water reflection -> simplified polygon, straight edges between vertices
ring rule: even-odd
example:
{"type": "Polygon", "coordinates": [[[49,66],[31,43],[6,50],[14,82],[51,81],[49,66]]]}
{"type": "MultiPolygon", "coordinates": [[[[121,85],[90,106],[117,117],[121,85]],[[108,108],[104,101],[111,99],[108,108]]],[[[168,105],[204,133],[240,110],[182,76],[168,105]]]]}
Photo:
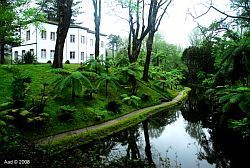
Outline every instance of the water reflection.
{"type": "Polygon", "coordinates": [[[207,104],[201,101],[197,101],[197,97],[189,97],[188,101],[180,111],[175,109],[161,112],[151,117],[147,120],[131,128],[118,133],[99,142],[92,143],[64,153],[65,154],[52,159],[53,164],[58,166],[61,163],[66,163],[67,167],[106,167],[110,168],[115,167],[133,168],[140,167],[155,167],[159,168],[172,167],[193,168],[197,167],[204,168],[211,168],[216,167],[220,168],[235,167],[241,167],[246,163],[249,152],[247,150],[247,144],[240,144],[236,135],[224,130],[219,129],[213,125],[211,113],[208,111],[207,104]],[[237,151],[234,154],[233,150],[237,151]]]}
{"type": "Polygon", "coordinates": [[[152,117],[138,125],[127,130],[121,132],[111,137],[107,138],[101,142],[95,143],[89,146],[84,146],[81,148],[77,149],[78,155],[88,159],[82,164],[86,167],[132,167],[130,168],[139,167],[182,167],[186,168],[195,167],[215,167],[204,160],[198,160],[199,151],[205,152],[199,148],[201,148],[200,143],[197,139],[202,139],[201,137],[206,134],[200,125],[186,122],[182,116],[180,111],[165,111],[152,117]]]}
{"type": "Polygon", "coordinates": [[[221,127],[220,120],[218,117],[218,113],[214,113],[213,106],[204,101],[201,94],[198,93],[202,91],[196,88],[197,89],[193,89],[189,96],[188,100],[181,110],[183,116],[187,122],[186,130],[191,137],[195,138],[201,147],[201,149],[197,155],[199,160],[206,160],[208,163],[216,165],[216,167],[228,168],[229,167],[246,167],[249,163],[248,164],[249,154],[249,141],[243,140],[240,135],[236,132],[234,132],[226,127],[221,127]]]}

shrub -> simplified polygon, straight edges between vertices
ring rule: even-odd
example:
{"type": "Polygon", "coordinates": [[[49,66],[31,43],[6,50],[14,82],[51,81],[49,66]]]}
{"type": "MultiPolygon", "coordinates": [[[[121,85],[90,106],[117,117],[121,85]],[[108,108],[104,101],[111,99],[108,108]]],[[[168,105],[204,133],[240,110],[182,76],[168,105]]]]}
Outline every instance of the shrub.
{"type": "Polygon", "coordinates": [[[52,63],[49,59],[49,61],[47,61],[47,64],[51,64],[52,63]]]}
{"type": "Polygon", "coordinates": [[[57,115],[58,119],[61,121],[68,121],[72,119],[73,119],[73,115],[76,110],[77,109],[73,106],[66,105],[68,106],[63,105],[65,106],[61,106],[59,111],[57,115]]]}
{"type": "Polygon", "coordinates": [[[70,64],[70,62],[71,61],[67,60],[66,59],[65,64],[70,64]]]}
{"type": "Polygon", "coordinates": [[[107,110],[112,112],[115,113],[119,113],[121,109],[119,108],[121,108],[121,104],[120,104],[115,101],[110,101],[106,106],[106,108],[107,110]]]}
{"type": "Polygon", "coordinates": [[[92,88],[89,88],[85,89],[84,93],[84,97],[90,99],[94,98],[93,97],[93,93],[96,94],[97,94],[97,89],[96,88],[90,89],[92,88]]]}
{"type": "Polygon", "coordinates": [[[105,116],[101,114],[102,115],[97,115],[96,113],[95,120],[97,122],[98,122],[104,119],[105,117],[105,116]]]}
{"type": "Polygon", "coordinates": [[[145,93],[144,92],[141,96],[141,100],[145,102],[148,101],[149,101],[150,97],[151,96],[145,93]]]}
{"type": "Polygon", "coordinates": [[[30,64],[34,62],[35,60],[35,55],[31,52],[29,51],[25,53],[23,59],[25,64],[30,64]]]}
{"type": "Polygon", "coordinates": [[[25,104],[24,100],[26,96],[27,88],[28,87],[27,84],[30,83],[31,83],[31,77],[23,77],[18,73],[20,72],[17,72],[12,83],[12,100],[14,104],[14,108],[21,108],[25,106],[25,104]]]}
{"type": "Polygon", "coordinates": [[[127,94],[123,94],[121,95],[122,99],[122,102],[126,103],[127,105],[138,106],[139,104],[139,100],[140,102],[141,98],[134,95],[128,96],[127,94]]]}

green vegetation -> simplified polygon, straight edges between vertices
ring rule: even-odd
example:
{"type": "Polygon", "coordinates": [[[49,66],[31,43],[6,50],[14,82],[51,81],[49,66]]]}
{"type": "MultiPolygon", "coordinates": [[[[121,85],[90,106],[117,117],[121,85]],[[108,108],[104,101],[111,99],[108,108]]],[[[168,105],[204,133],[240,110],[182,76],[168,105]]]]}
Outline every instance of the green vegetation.
{"type": "MultiPolygon", "coordinates": [[[[15,104],[13,109],[19,109],[14,116],[16,121],[19,121],[24,129],[23,134],[30,138],[35,139],[54,134],[85,127],[106,121],[123,115],[140,108],[149,106],[159,104],[161,99],[165,97],[154,89],[149,88],[145,84],[138,82],[137,87],[137,95],[130,95],[131,86],[129,86],[129,80],[123,75],[115,77],[109,72],[104,71],[99,75],[87,70],[87,66],[83,65],[82,71],[75,71],[81,67],[75,64],[65,64],[64,69],[52,69],[50,64],[45,64],[27,65],[4,65],[0,67],[0,74],[3,85],[0,86],[4,92],[1,96],[0,103],[3,104],[8,102],[13,99],[15,104]],[[114,111],[107,109],[108,103],[114,101],[121,105],[120,107],[116,106],[114,111]],[[37,126],[31,130],[25,132],[27,121],[32,122],[36,119],[36,123],[41,120],[40,124],[29,124],[29,128],[37,126]],[[125,101],[119,96],[127,93],[127,97],[133,98],[136,97],[133,101],[125,101]],[[141,98],[143,94],[149,95],[148,101],[137,101],[141,98]],[[74,107],[74,110],[69,109],[66,107],[74,107]],[[19,85],[16,79],[20,80],[19,85]],[[110,85],[105,85],[107,81],[110,85]],[[105,87],[101,87],[104,82],[105,87]],[[93,96],[88,96],[90,92],[93,96]],[[39,133],[35,130],[39,128],[39,133]],[[13,88],[11,83],[15,84],[13,88]],[[134,103],[135,106],[129,106],[134,103]],[[40,108],[40,112],[36,110],[40,108]],[[123,84],[121,87],[119,83],[123,84]]],[[[172,90],[175,94],[164,92],[169,97],[175,96],[178,90],[172,90]]],[[[110,68],[111,73],[114,68],[110,68]]],[[[138,71],[137,73],[138,77],[140,74],[138,71]]]]}
{"type": "Polygon", "coordinates": [[[231,16],[219,10],[216,10],[225,16],[221,19],[213,21],[209,27],[198,26],[199,33],[204,35],[203,38],[193,37],[197,40],[192,41],[193,46],[186,48],[183,53],[182,60],[186,65],[188,70],[185,75],[187,80],[185,81],[192,85],[205,88],[206,90],[200,98],[204,100],[209,106],[212,112],[209,114],[218,120],[213,122],[218,124],[214,127],[223,127],[230,128],[242,134],[243,139],[248,139],[250,134],[250,126],[249,117],[250,113],[249,102],[250,104],[249,95],[250,63],[249,57],[250,53],[250,39],[249,18],[250,14],[249,9],[249,3],[238,0],[230,3],[231,11],[235,11],[235,16],[231,16]],[[233,25],[238,25],[236,30],[233,25]]]}
{"type": "Polygon", "coordinates": [[[175,101],[163,104],[144,110],[141,112],[126,118],[120,119],[122,120],[117,121],[110,125],[105,125],[98,128],[89,130],[78,134],[65,136],[51,141],[49,143],[46,141],[41,144],[43,149],[45,149],[51,153],[51,154],[60,152],[61,151],[74,147],[89,143],[90,142],[95,140],[99,140],[103,138],[135,125],[143,121],[148,118],[148,117],[157,113],[167,108],[169,108],[179,104],[187,97],[187,93],[191,90],[188,88],[184,88],[186,89],[182,91],[182,95],[178,96],[175,101]]]}

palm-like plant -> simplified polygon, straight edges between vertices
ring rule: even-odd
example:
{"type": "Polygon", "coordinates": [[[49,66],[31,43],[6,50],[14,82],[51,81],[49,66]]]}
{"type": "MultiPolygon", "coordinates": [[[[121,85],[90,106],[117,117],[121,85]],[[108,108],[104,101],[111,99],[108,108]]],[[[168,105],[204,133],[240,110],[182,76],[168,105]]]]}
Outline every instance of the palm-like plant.
{"type": "Polygon", "coordinates": [[[89,89],[91,89],[93,88],[91,83],[88,78],[82,75],[82,73],[78,72],[75,72],[69,73],[67,77],[65,78],[63,77],[59,78],[55,84],[56,91],[57,89],[61,95],[62,94],[64,90],[70,87],[71,87],[71,94],[72,100],[74,103],[76,95],[80,94],[82,92],[83,86],[89,89]]]}
{"type": "Polygon", "coordinates": [[[122,79],[125,79],[127,84],[127,80],[130,84],[131,82],[132,88],[132,94],[136,94],[136,84],[137,86],[136,78],[140,78],[142,69],[138,64],[134,63],[132,63],[125,67],[122,67],[117,69],[117,73],[121,75],[122,79]]]}
{"type": "Polygon", "coordinates": [[[156,79],[160,78],[161,74],[162,74],[161,69],[162,68],[158,67],[150,66],[149,71],[149,75],[150,79],[156,79]]]}
{"type": "Polygon", "coordinates": [[[160,78],[160,79],[155,81],[155,85],[157,85],[162,86],[162,90],[165,91],[165,87],[169,87],[171,83],[170,81],[164,78],[160,78]]]}
{"type": "Polygon", "coordinates": [[[139,100],[140,102],[141,98],[134,95],[128,96],[127,94],[123,94],[121,95],[122,99],[122,103],[123,102],[129,105],[138,106],[139,104],[139,100]]]}
{"type": "Polygon", "coordinates": [[[7,125],[7,121],[10,120],[14,120],[14,117],[13,116],[9,114],[9,110],[3,110],[5,111],[0,111],[0,128],[7,125]]]}
{"type": "Polygon", "coordinates": [[[86,64],[86,69],[89,71],[94,72],[98,74],[104,69],[104,61],[99,59],[95,60],[96,59],[91,59],[87,61],[86,64]]]}
{"type": "Polygon", "coordinates": [[[108,84],[111,84],[112,86],[117,87],[119,85],[118,81],[119,79],[111,73],[111,74],[102,73],[98,78],[96,82],[97,83],[97,87],[98,89],[101,85],[105,84],[105,94],[107,98],[108,95],[108,84]]]}

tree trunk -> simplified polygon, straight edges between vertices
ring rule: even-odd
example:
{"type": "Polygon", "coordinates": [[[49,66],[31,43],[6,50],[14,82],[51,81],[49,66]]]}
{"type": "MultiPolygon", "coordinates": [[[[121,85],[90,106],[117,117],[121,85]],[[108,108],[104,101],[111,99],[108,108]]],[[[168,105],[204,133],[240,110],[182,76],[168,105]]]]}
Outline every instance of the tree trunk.
{"type": "Polygon", "coordinates": [[[59,21],[57,31],[57,38],[56,42],[54,58],[52,67],[55,68],[62,68],[63,66],[63,52],[65,40],[67,35],[70,24],[72,14],[72,10],[71,8],[73,0],[61,0],[59,3],[59,21]]]}
{"type": "Polygon", "coordinates": [[[0,50],[1,56],[1,58],[0,63],[3,64],[4,64],[5,61],[4,56],[4,43],[2,43],[0,44],[0,48],[1,52],[0,50]]]}
{"type": "Polygon", "coordinates": [[[133,39],[132,49],[131,53],[130,51],[128,51],[129,55],[128,54],[129,58],[130,63],[132,63],[136,62],[139,56],[141,48],[142,41],[141,40],[137,40],[133,39]]]}
{"type": "Polygon", "coordinates": [[[105,83],[106,91],[106,99],[108,95],[108,80],[104,81],[107,83],[105,83]]]}
{"type": "Polygon", "coordinates": [[[93,1],[94,9],[94,14],[95,30],[95,60],[97,60],[99,56],[100,50],[99,52],[100,36],[100,29],[101,13],[101,0],[98,0],[98,1],[97,3],[97,1],[97,0],[92,0],[93,1]],[[98,5],[98,2],[100,2],[99,3],[98,5]]]}
{"type": "Polygon", "coordinates": [[[133,75],[129,75],[129,82],[131,83],[132,87],[132,95],[136,95],[137,84],[136,77],[133,75]]]}
{"type": "Polygon", "coordinates": [[[129,131],[128,142],[127,157],[130,159],[138,159],[140,158],[140,154],[138,146],[136,142],[136,138],[135,135],[136,133],[134,129],[129,131]]]}
{"type": "Polygon", "coordinates": [[[142,79],[145,81],[148,81],[148,75],[150,63],[152,50],[154,35],[154,31],[150,31],[148,37],[146,45],[147,48],[146,59],[144,66],[143,77],[142,79]]]}
{"type": "Polygon", "coordinates": [[[143,123],[142,121],[143,126],[145,141],[145,151],[147,159],[150,165],[152,165],[154,167],[153,165],[155,165],[152,158],[151,148],[149,136],[148,131],[148,121],[144,121],[143,123]]]}

